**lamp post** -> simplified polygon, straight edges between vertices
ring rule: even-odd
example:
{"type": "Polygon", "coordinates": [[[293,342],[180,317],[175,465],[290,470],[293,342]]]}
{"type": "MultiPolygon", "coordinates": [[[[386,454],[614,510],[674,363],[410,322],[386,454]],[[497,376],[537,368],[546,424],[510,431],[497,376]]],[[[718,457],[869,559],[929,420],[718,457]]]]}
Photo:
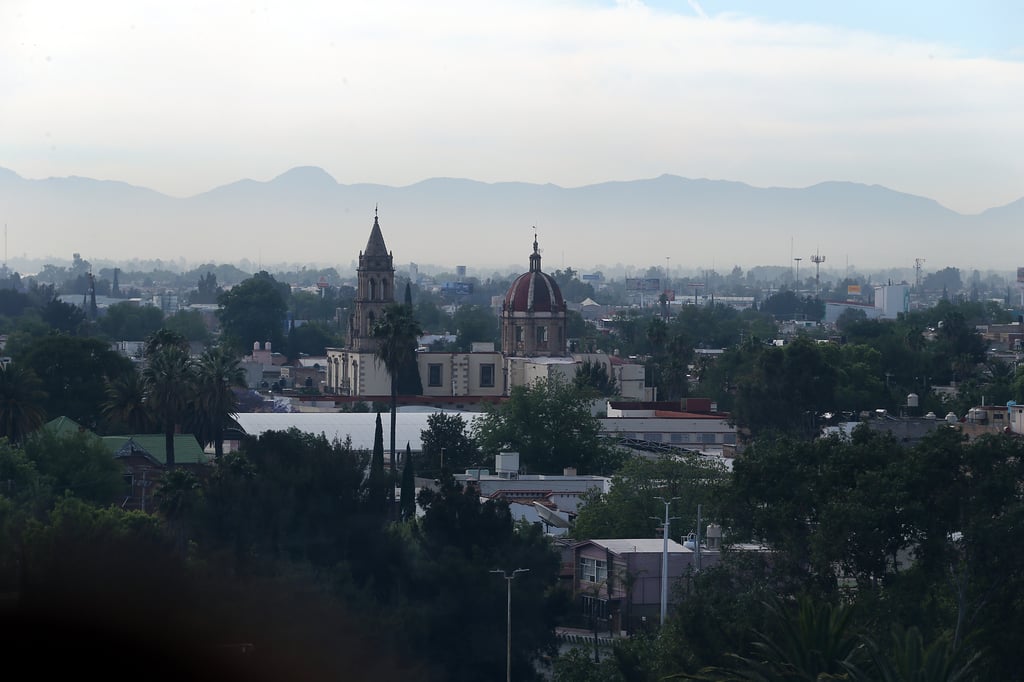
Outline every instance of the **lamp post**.
{"type": "MultiPolygon", "coordinates": [[[[667,610],[668,566],[668,544],[670,521],[669,512],[669,508],[672,502],[680,498],[676,497],[668,499],[660,497],[658,498],[665,506],[665,510],[663,524],[663,550],[661,576],[660,622],[663,627],[666,618],[667,610]]],[[[657,519],[657,517],[651,517],[657,519]]]]}
{"type": "Polygon", "coordinates": [[[500,569],[494,569],[490,571],[492,573],[501,574],[505,579],[507,583],[507,635],[506,678],[507,682],[511,682],[511,584],[516,575],[520,573],[528,572],[531,569],[518,568],[509,573],[500,569]]]}

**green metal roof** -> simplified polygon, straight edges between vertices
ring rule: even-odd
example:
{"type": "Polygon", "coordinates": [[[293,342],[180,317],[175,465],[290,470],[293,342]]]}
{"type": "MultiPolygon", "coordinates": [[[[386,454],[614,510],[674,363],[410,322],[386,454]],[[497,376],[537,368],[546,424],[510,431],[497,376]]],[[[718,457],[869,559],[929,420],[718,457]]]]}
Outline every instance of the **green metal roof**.
{"type": "MultiPolygon", "coordinates": [[[[114,456],[126,454],[129,447],[137,450],[162,465],[166,465],[165,435],[159,434],[145,434],[129,436],[108,436],[101,438],[114,456]]],[[[205,453],[194,436],[186,434],[175,434],[174,439],[175,464],[206,464],[213,458],[205,453]]]]}

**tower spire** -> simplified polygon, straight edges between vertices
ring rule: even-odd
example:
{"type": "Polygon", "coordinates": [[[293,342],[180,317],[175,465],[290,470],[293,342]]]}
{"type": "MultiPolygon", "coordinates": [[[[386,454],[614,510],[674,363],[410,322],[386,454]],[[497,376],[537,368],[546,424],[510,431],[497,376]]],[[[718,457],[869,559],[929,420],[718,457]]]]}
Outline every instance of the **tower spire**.
{"type": "Polygon", "coordinates": [[[541,259],[537,237],[536,227],[534,225],[534,231],[533,252],[530,256],[530,272],[541,272],[541,259]]]}

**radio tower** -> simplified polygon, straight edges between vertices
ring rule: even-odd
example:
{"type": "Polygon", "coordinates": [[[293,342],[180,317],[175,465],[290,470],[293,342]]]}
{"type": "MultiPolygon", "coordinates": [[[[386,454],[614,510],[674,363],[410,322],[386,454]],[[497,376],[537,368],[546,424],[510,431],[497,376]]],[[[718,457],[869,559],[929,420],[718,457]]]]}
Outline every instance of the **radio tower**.
{"type": "Polygon", "coordinates": [[[920,293],[921,285],[921,273],[922,265],[925,263],[926,259],[922,258],[916,258],[914,267],[915,271],[915,292],[920,293]]]}
{"type": "Polygon", "coordinates": [[[817,251],[811,257],[811,261],[816,265],[815,288],[815,296],[820,297],[820,264],[825,262],[826,258],[817,251]]]}

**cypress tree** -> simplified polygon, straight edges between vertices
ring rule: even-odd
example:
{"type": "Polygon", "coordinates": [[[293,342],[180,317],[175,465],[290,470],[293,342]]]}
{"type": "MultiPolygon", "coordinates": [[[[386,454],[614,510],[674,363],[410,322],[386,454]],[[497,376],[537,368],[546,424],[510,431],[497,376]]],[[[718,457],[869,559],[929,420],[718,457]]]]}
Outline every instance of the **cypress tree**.
{"type": "Polygon", "coordinates": [[[367,499],[369,511],[373,513],[384,513],[387,500],[387,487],[389,479],[384,470],[384,449],[383,430],[381,416],[378,411],[376,418],[375,432],[369,477],[367,483],[367,499]]]}
{"type": "Polygon", "coordinates": [[[401,484],[401,489],[400,508],[402,520],[408,520],[414,518],[415,514],[415,476],[410,444],[407,441],[407,446],[405,456],[401,484]]]}

